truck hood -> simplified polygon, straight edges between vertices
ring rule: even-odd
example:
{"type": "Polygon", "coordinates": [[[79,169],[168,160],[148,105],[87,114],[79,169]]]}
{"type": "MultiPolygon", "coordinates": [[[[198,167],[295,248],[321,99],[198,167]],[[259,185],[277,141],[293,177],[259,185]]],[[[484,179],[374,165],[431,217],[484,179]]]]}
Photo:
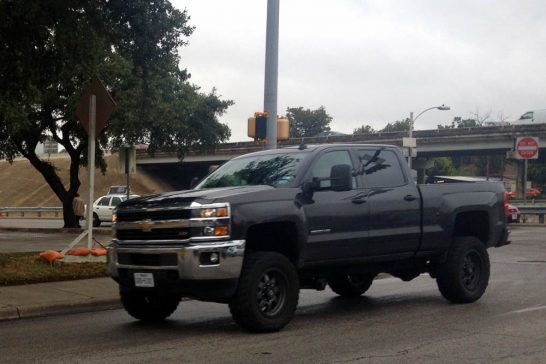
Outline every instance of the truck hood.
{"type": "Polygon", "coordinates": [[[265,185],[259,185],[257,186],[228,187],[212,189],[190,190],[177,191],[140,197],[128,200],[119,205],[119,208],[145,208],[167,206],[186,206],[195,201],[200,203],[225,202],[230,202],[230,199],[239,196],[273,190],[276,188],[265,185]]]}

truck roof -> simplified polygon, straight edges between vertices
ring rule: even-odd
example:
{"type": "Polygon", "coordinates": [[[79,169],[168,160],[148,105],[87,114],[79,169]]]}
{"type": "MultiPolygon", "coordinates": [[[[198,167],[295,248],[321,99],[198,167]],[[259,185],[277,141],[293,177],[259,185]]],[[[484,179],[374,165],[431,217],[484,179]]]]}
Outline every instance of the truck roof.
{"type": "Polygon", "coordinates": [[[302,145],[298,146],[289,146],[276,149],[266,150],[250,153],[237,157],[238,158],[245,156],[254,155],[277,154],[285,152],[286,153],[296,153],[299,151],[304,152],[315,151],[319,151],[323,149],[335,147],[349,147],[353,148],[360,147],[383,148],[388,149],[399,148],[393,145],[379,144],[370,144],[342,143],[332,143],[330,144],[314,144],[304,145],[302,149],[302,145]]]}

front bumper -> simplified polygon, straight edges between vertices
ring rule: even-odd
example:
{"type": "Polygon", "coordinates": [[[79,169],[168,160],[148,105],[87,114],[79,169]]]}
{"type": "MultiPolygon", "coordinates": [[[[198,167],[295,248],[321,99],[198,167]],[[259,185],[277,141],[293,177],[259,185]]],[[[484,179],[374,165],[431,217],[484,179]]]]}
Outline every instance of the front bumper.
{"type": "Polygon", "coordinates": [[[138,247],[122,245],[115,241],[108,248],[108,257],[107,268],[109,275],[115,279],[120,277],[120,271],[130,271],[137,272],[148,271],[174,272],[178,280],[218,280],[237,279],[240,274],[243,262],[245,246],[245,240],[232,240],[223,242],[205,243],[185,243],[175,246],[139,245],[138,247]],[[218,253],[219,261],[215,264],[206,261],[205,257],[211,253],[218,253]]]}

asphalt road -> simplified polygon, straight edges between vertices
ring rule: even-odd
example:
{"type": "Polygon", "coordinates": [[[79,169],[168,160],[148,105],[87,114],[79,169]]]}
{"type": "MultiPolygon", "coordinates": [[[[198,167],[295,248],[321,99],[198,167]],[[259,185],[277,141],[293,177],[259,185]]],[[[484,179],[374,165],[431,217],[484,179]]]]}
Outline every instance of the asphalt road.
{"type": "MultiPolygon", "coordinates": [[[[0,252],[31,252],[49,250],[61,250],[69,245],[82,232],[76,229],[74,232],[60,232],[59,229],[64,225],[61,219],[0,219],[0,252]],[[4,228],[15,228],[20,229],[37,228],[42,230],[17,231],[1,229],[4,228]]],[[[111,229],[111,224],[108,224],[94,229],[93,235],[97,241],[104,245],[109,244],[112,236],[111,229]]],[[[84,237],[80,246],[84,245],[88,237],[84,237]]]]}
{"type": "Polygon", "coordinates": [[[143,362],[276,363],[345,363],[349,362],[396,363],[402,362],[483,363],[545,362],[546,357],[546,242],[543,237],[546,229],[541,227],[515,227],[512,235],[513,245],[491,250],[492,271],[489,289],[479,302],[466,305],[449,304],[440,295],[434,281],[425,274],[408,283],[392,278],[376,280],[365,297],[354,300],[339,299],[329,290],[321,292],[302,291],[299,308],[293,321],[280,333],[256,335],[242,332],[232,321],[225,305],[192,301],[184,302],[170,319],[162,324],[144,324],[132,319],[121,310],[4,322],[0,322],[0,357],[3,362],[34,362],[139,363],[143,362]]]}
{"type": "MultiPolygon", "coordinates": [[[[0,228],[29,228],[52,229],[58,229],[62,228],[64,223],[62,219],[58,218],[0,218],[0,228]]],[[[104,221],[98,229],[107,229],[111,227],[111,223],[105,223],[104,221]]],[[[83,220],[81,224],[85,224],[85,220],[83,220]]]]}

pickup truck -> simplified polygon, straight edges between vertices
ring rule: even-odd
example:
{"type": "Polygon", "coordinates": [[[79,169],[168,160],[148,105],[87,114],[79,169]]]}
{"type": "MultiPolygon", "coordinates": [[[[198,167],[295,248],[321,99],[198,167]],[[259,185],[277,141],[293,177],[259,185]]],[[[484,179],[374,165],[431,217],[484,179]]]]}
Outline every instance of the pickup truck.
{"type": "Polygon", "coordinates": [[[183,297],[228,304],[233,318],[244,329],[255,332],[279,331],[291,320],[297,307],[300,288],[324,290],[327,284],[339,296],[357,297],[366,292],[378,274],[384,272],[408,281],[425,272],[436,279],[440,293],[450,302],[467,303],[479,300],[488,285],[490,266],[487,248],[509,244],[504,211],[507,201],[503,184],[494,182],[416,185],[398,147],[385,145],[328,144],[285,148],[258,152],[234,158],[208,175],[192,190],[165,193],[128,200],[119,205],[113,216],[114,239],[108,249],[108,272],[119,283],[121,301],[127,312],[137,319],[151,321],[163,320],[173,313],[183,297]]]}

